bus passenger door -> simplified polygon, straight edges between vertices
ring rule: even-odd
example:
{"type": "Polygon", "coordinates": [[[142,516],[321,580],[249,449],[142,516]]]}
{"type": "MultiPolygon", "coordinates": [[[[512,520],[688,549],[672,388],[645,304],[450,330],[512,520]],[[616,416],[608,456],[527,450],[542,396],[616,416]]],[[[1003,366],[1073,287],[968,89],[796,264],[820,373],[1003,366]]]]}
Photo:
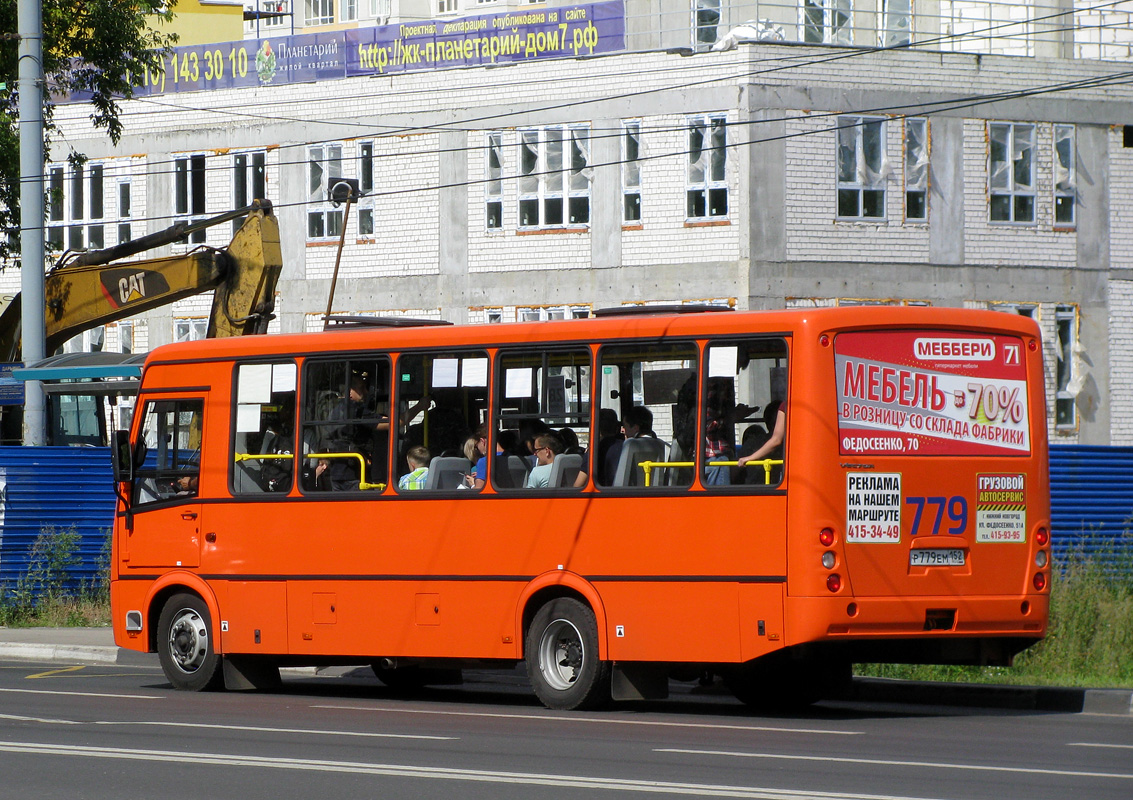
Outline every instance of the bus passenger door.
{"type": "Polygon", "coordinates": [[[203,508],[199,498],[200,462],[204,412],[204,397],[188,397],[175,399],[164,398],[144,401],[142,426],[133,452],[136,466],[132,503],[134,517],[132,529],[124,534],[123,566],[128,568],[179,567],[198,567],[200,559],[203,508]]]}

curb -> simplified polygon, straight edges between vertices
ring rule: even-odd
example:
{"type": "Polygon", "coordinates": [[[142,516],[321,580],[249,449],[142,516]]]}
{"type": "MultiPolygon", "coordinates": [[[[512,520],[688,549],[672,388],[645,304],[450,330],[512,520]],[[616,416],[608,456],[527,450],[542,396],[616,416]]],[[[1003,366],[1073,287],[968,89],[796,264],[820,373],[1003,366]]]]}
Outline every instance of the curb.
{"type": "Polygon", "coordinates": [[[40,644],[8,642],[0,644],[0,658],[19,661],[52,662],[60,661],[77,664],[92,665],[119,664],[120,651],[118,647],[79,645],[40,644]]]}
{"type": "Polygon", "coordinates": [[[1088,689],[1084,688],[970,684],[956,684],[940,682],[914,682],[875,678],[855,678],[850,699],[857,701],[969,707],[1078,713],[1133,714],[1133,689],[1088,689]]]}

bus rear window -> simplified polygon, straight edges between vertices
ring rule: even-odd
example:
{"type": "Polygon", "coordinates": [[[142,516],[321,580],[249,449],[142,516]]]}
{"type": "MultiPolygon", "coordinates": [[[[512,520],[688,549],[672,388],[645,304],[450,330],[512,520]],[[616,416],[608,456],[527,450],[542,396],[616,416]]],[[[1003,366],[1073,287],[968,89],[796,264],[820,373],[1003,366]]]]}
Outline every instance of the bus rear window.
{"type": "Polygon", "coordinates": [[[840,453],[846,455],[1029,455],[1031,439],[1024,345],[1018,337],[972,332],[915,330],[911,331],[855,332],[840,333],[834,340],[840,453]]]}

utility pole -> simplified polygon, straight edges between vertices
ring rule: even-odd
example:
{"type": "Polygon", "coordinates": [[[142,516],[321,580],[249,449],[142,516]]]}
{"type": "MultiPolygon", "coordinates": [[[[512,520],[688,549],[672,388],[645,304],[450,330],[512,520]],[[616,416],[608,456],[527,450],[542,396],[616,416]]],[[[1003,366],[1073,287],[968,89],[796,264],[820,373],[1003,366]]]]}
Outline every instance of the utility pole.
{"type": "MultiPolygon", "coordinates": [[[[21,191],[20,196],[21,217],[20,232],[21,259],[22,357],[26,366],[45,358],[45,287],[43,109],[42,12],[41,0],[18,0],[19,65],[18,76],[21,191]]],[[[23,440],[25,445],[44,445],[46,424],[45,399],[42,384],[38,381],[26,381],[23,440]]]]}

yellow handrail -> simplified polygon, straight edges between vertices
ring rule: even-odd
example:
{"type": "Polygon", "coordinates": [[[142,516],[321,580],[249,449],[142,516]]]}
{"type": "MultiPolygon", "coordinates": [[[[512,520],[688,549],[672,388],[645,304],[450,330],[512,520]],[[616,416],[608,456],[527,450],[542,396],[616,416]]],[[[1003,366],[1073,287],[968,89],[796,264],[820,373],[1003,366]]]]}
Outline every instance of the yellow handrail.
{"type": "Polygon", "coordinates": [[[364,490],[372,489],[385,490],[386,484],[382,483],[369,483],[365,480],[366,468],[366,462],[364,458],[361,454],[352,452],[339,452],[335,453],[310,453],[303,456],[308,459],[339,458],[356,458],[360,465],[360,472],[359,489],[364,490]]]}
{"type": "Polygon", "coordinates": [[[235,453],[235,461],[239,462],[251,460],[289,460],[294,459],[294,455],[289,453],[273,454],[259,454],[235,453]]]}
{"type": "MultiPolygon", "coordinates": [[[[645,486],[650,487],[651,473],[653,468],[676,467],[694,467],[696,462],[688,461],[675,462],[657,461],[643,461],[638,464],[644,470],[645,486]]],[[[756,461],[749,461],[743,466],[756,465],[762,465],[765,472],[765,485],[769,485],[771,481],[771,471],[773,466],[781,465],[785,462],[781,459],[764,459],[756,461]]],[[[739,466],[738,461],[709,461],[706,466],[739,466]]]]}

